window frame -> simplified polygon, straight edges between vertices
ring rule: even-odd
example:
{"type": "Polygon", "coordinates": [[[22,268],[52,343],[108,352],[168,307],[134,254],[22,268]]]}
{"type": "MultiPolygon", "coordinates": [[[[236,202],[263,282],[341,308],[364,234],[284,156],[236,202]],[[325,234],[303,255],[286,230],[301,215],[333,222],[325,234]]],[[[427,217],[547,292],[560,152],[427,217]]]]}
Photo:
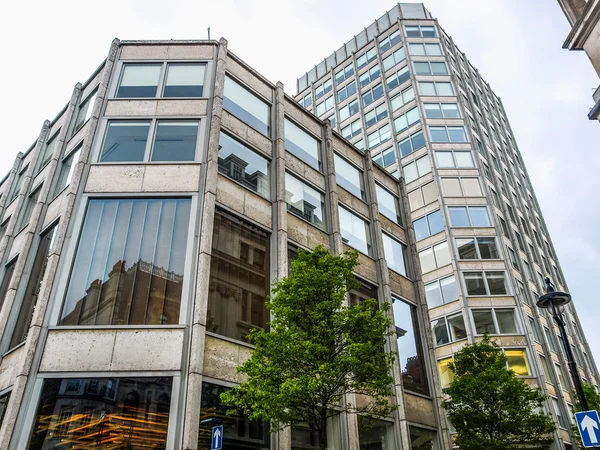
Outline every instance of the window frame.
{"type": "Polygon", "coordinates": [[[458,258],[459,261],[493,261],[502,260],[501,245],[498,244],[498,236],[470,236],[464,237],[460,236],[456,236],[454,240],[455,242],[458,258]],[[498,254],[498,258],[482,258],[481,253],[479,246],[479,239],[494,239],[494,244],[496,247],[496,251],[498,254]],[[460,253],[458,241],[462,239],[466,240],[469,239],[473,240],[476,252],[476,258],[461,258],[460,253]]]}
{"type": "Polygon", "coordinates": [[[304,185],[317,192],[321,195],[321,206],[323,218],[322,219],[323,226],[321,227],[317,224],[310,221],[298,213],[290,209],[286,200],[286,211],[289,213],[313,226],[322,231],[327,233],[329,229],[328,213],[327,204],[325,197],[325,193],[321,191],[317,186],[305,181],[309,181],[289,170],[285,170],[284,181],[285,184],[285,176],[289,175],[290,177],[294,178],[299,182],[304,185]]]}
{"type": "Polygon", "coordinates": [[[463,280],[465,284],[465,295],[468,297],[503,297],[512,295],[507,280],[508,278],[505,270],[466,270],[461,272],[463,280]],[[469,273],[478,273],[482,275],[482,279],[486,293],[482,294],[470,294],[467,289],[466,274],[469,273]],[[487,278],[487,273],[491,272],[495,272],[502,273],[503,275],[505,290],[506,292],[503,294],[490,294],[489,284],[487,278]]]}
{"type": "Polygon", "coordinates": [[[457,342],[468,339],[467,324],[464,318],[462,311],[461,311],[435,318],[431,320],[431,324],[434,346],[439,347],[457,342]],[[450,326],[448,320],[457,317],[461,317],[463,322],[465,333],[465,337],[457,339],[453,330],[450,326]],[[446,329],[446,334],[449,338],[448,342],[438,344],[436,338],[435,331],[434,322],[439,320],[443,320],[444,325],[446,329]]]}
{"type": "Polygon", "coordinates": [[[495,331],[494,333],[489,333],[490,335],[499,336],[508,336],[519,335],[523,334],[522,328],[517,318],[516,307],[469,307],[469,317],[471,321],[474,336],[482,336],[486,333],[478,333],[475,321],[474,314],[472,314],[476,311],[490,311],[495,331]],[[496,315],[498,310],[501,311],[511,311],[513,315],[513,322],[515,326],[515,333],[505,333],[501,332],[498,322],[497,315],[496,315]]]}
{"type": "Polygon", "coordinates": [[[474,158],[471,150],[438,150],[434,152],[434,158],[436,163],[436,167],[440,169],[473,169],[477,168],[476,160],[474,158]],[[472,162],[472,166],[466,166],[458,165],[458,160],[455,153],[468,153],[470,156],[472,162]],[[441,153],[450,153],[452,157],[454,166],[444,166],[440,165],[440,162],[437,155],[441,153]]]}
{"type": "Polygon", "coordinates": [[[455,228],[487,228],[494,227],[493,221],[488,209],[487,205],[447,205],[448,210],[449,226],[455,228]],[[450,212],[450,208],[465,208],[469,222],[469,225],[456,225],[452,224],[452,220],[450,212]],[[470,209],[474,207],[475,208],[485,208],[488,217],[489,225],[473,225],[473,221],[471,217],[470,209]]]}

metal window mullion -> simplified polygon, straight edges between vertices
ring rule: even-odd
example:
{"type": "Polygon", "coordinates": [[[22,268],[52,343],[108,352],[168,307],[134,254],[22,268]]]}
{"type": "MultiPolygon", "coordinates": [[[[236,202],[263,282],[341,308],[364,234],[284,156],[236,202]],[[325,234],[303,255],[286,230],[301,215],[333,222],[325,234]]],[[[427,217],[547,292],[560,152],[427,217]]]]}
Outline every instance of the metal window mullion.
{"type": "Polygon", "coordinates": [[[146,146],[145,148],[143,162],[150,162],[150,157],[151,159],[154,143],[156,136],[157,125],[158,119],[154,118],[150,120],[150,125],[148,131],[146,146]]]}
{"type": "Polygon", "coordinates": [[[165,86],[164,84],[166,79],[167,65],[166,61],[161,64],[161,69],[158,80],[157,81],[157,88],[155,96],[155,98],[159,98],[163,97],[164,90],[165,86]]]}

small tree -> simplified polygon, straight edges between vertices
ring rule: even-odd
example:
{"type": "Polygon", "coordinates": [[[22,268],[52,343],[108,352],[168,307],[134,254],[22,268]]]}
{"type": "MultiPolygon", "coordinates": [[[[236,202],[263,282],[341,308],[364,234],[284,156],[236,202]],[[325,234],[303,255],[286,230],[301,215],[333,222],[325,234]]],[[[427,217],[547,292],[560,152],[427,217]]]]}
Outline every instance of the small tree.
{"type": "Polygon", "coordinates": [[[454,361],[450,366],[455,378],[449,387],[443,390],[448,397],[443,403],[449,418],[457,432],[456,444],[463,450],[503,450],[524,448],[531,449],[547,449],[552,440],[551,432],[556,428],[551,418],[542,411],[546,398],[539,389],[533,389],[515,375],[512,370],[507,369],[507,359],[501,349],[486,335],[480,342],[466,346],[454,355],[454,361]]]}
{"type": "Polygon", "coordinates": [[[386,336],[390,335],[391,322],[385,313],[389,305],[379,307],[376,300],[370,299],[349,307],[343,306],[347,291],[359,286],[352,272],[358,261],[358,253],[350,250],[341,256],[335,256],[320,245],[311,253],[300,250],[297,259],[293,260],[291,274],[274,285],[273,295],[266,305],[273,315],[270,332],[253,330],[248,337],[256,346],[251,358],[237,370],[248,377],[247,381],[220,396],[224,404],[242,409],[251,419],[270,422],[273,431],[303,422],[319,434],[319,449],[326,449],[327,424],[328,418],[342,411],[365,414],[372,417],[382,417],[390,414],[392,408],[389,403],[393,381],[390,372],[394,355],[384,351],[386,336]],[[371,400],[363,406],[344,404],[343,399],[346,394],[366,395],[371,400]]]}
{"type": "MultiPolygon", "coordinates": [[[[589,410],[597,410],[600,414],[600,394],[596,390],[593,385],[587,384],[582,384],[582,389],[588,404],[589,410]]],[[[581,439],[578,427],[575,425],[571,427],[576,438],[577,443],[580,448],[584,448],[581,439]]],[[[576,412],[579,412],[583,410],[580,403],[576,392],[573,392],[572,397],[577,399],[573,407],[576,412]]]]}

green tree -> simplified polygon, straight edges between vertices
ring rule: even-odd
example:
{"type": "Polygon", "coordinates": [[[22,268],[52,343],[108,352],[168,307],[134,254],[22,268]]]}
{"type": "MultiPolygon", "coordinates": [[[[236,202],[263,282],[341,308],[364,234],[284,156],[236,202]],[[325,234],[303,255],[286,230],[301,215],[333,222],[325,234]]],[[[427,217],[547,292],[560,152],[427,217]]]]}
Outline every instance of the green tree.
{"type": "MultiPolygon", "coordinates": [[[[589,410],[597,410],[600,414],[600,394],[598,393],[593,385],[584,383],[582,386],[583,391],[588,404],[589,410]]],[[[572,429],[577,441],[579,448],[583,448],[580,434],[577,425],[573,425],[572,429]]],[[[576,391],[571,394],[573,398],[577,399],[574,405],[574,411],[578,412],[582,410],[576,391]]]]}
{"type": "Polygon", "coordinates": [[[454,373],[454,379],[450,386],[442,391],[449,397],[442,403],[457,433],[456,443],[463,450],[503,450],[524,448],[531,449],[547,449],[552,440],[551,432],[556,428],[551,418],[542,411],[546,398],[539,389],[532,388],[516,376],[512,370],[507,369],[507,359],[501,349],[487,335],[480,341],[471,345],[467,345],[454,355],[454,361],[449,367],[454,373]]]}
{"type": "Polygon", "coordinates": [[[299,423],[307,423],[310,428],[318,433],[320,450],[326,448],[328,418],[342,411],[364,414],[376,418],[390,415],[392,408],[389,399],[392,394],[393,377],[389,374],[395,355],[384,351],[386,336],[391,334],[391,322],[387,316],[388,304],[380,305],[373,298],[348,307],[343,306],[348,291],[359,286],[352,271],[358,262],[358,253],[350,250],[341,256],[335,256],[321,245],[311,253],[300,250],[297,259],[293,260],[291,275],[276,283],[267,305],[273,316],[269,332],[253,329],[248,338],[256,346],[252,356],[237,370],[247,376],[247,381],[221,395],[222,401],[229,406],[241,409],[252,419],[270,422],[273,431],[299,423]],[[360,407],[343,402],[346,394],[366,395],[371,401],[360,407]]]}

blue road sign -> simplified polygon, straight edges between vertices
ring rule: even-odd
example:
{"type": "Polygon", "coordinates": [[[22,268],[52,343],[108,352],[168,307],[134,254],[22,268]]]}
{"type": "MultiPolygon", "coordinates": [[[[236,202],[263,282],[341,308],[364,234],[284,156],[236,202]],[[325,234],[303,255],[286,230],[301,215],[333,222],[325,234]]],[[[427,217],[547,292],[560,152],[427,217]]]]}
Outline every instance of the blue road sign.
{"type": "Polygon", "coordinates": [[[222,448],[223,434],[223,425],[213,426],[212,431],[211,450],[221,450],[222,448]]]}
{"type": "Polygon", "coordinates": [[[592,411],[578,412],[575,415],[580,434],[584,447],[588,448],[597,446],[600,441],[600,420],[597,411],[593,410],[592,411]]]}

